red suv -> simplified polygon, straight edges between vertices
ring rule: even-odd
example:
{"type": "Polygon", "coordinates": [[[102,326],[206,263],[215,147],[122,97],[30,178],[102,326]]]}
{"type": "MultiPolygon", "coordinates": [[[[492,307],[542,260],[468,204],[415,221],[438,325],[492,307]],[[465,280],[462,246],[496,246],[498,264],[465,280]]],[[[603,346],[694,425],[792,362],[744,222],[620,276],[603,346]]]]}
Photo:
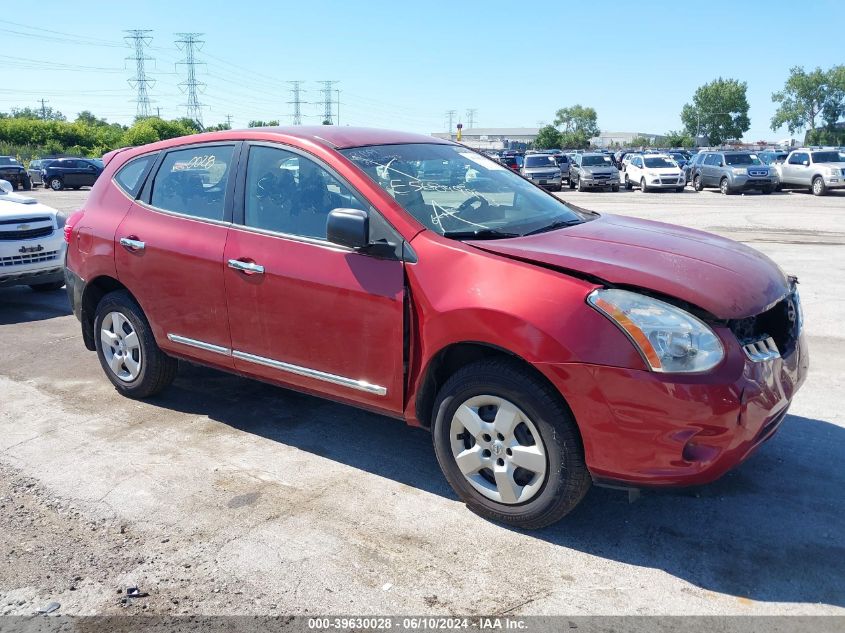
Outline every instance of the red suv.
{"type": "Polygon", "coordinates": [[[743,245],[705,233],[650,221],[593,213],[570,206],[493,161],[458,144],[425,136],[376,130],[323,126],[216,132],[112,152],[84,208],[67,221],[67,288],[88,349],[96,351],[106,375],[125,396],[142,398],[159,392],[174,379],[179,358],[344,402],[429,428],[444,476],[472,510],[495,520],[530,529],[550,524],[578,505],[592,482],[630,487],[701,484],[720,477],[776,432],[806,374],[808,360],[796,283],[763,255],[743,245]],[[434,163],[463,178],[447,184],[426,180],[421,171],[434,163]]]}

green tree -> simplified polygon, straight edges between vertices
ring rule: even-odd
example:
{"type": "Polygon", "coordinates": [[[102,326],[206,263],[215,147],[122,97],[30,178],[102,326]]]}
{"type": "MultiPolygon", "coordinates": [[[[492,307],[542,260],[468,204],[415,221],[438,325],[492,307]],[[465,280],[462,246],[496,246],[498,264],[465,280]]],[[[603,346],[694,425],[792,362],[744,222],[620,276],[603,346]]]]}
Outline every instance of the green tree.
{"type": "Polygon", "coordinates": [[[626,142],[626,147],[649,147],[653,145],[652,139],[648,137],[642,136],[636,136],[626,142]]]}
{"type": "Polygon", "coordinates": [[[689,148],[695,146],[695,139],[689,134],[683,131],[670,131],[665,134],[665,144],[671,147],[680,147],[689,148]]]}
{"type": "Polygon", "coordinates": [[[597,122],[597,114],[595,109],[577,104],[570,107],[565,107],[557,110],[554,122],[555,126],[562,129],[563,133],[577,133],[581,136],[585,136],[588,140],[593,137],[598,136],[600,132],[597,122]]]}
{"type": "Polygon", "coordinates": [[[562,140],[561,133],[552,125],[547,125],[539,130],[537,137],[534,142],[534,148],[539,149],[547,149],[562,148],[562,140]]]}
{"type": "Polygon", "coordinates": [[[105,119],[98,118],[91,112],[86,110],[79,113],[75,121],[76,123],[80,123],[96,127],[101,126],[105,126],[109,125],[105,119]]]}
{"type": "Polygon", "coordinates": [[[51,107],[40,108],[36,109],[26,107],[24,108],[11,108],[11,118],[36,119],[41,120],[62,121],[66,120],[64,115],[51,107]]]}
{"type": "Polygon", "coordinates": [[[831,128],[845,110],[845,66],[835,66],[827,71],[817,68],[807,73],[802,66],[793,66],[789,71],[789,76],[781,90],[772,94],[772,101],[780,105],[772,118],[772,129],[776,130],[784,124],[791,135],[802,129],[814,130],[822,120],[831,128]]]}
{"type": "Polygon", "coordinates": [[[279,120],[271,120],[267,121],[259,120],[253,120],[248,122],[248,127],[252,128],[257,127],[274,127],[279,125],[279,120]]]}
{"type": "Polygon", "coordinates": [[[734,79],[725,79],[721,77],[698,88],[694,94],[692,102],[684,105],[681,114],[681,119],[688,134],[695,136],[703,134],[707,136],[710,144],[718,145],[729,139],[740,138],[750,128],[749,107],[747,96],[747,84],[734,79]]]}
{"type": "Polygon", "coordinates": [[[579,131],[569,132],[565,131],[561,133],[561,147],[569,149],[586,149],[590,147],[590,137],[584,133],[579,131]]]}

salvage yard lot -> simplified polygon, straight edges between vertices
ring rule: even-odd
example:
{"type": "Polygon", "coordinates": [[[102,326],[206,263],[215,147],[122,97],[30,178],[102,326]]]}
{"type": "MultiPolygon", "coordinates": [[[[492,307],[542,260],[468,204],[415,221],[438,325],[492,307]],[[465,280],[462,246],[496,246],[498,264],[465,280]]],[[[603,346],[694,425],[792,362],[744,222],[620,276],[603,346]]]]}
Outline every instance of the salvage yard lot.
{"type": "MultiPolygon", "coordinates": [[[[713,485],[694,490],[645,494],[631,505],[625,492],[594,488],[582,506],[555,527],[525,534],[482,521],[458,503],[439,471],[427,432],[340,405],[183,363],[173,388],[147,402],[121,398],[103,375],[95,355],[86,351],[64,293],[36,294],[25,288],[0,289],[0,613],[29,613],[55,599],[64,613],[445,614],[845,614],[845,533],[845,469],[845,337],[841,325],[845,304],[845,193],[818,198],[802,192],[729,196],[688,190],[684,193],[560,193],[562,198],[585,208],[677,223],[747,242],[799,277],[811,357],[811,372],[780,433],[745,464],[713,485]],[[118,590],[134,584],[150,594],[124,607],[118,590]]],[[[32,192],[44,203],[69,211],[81,206],[88,191],[32,192]]]]}

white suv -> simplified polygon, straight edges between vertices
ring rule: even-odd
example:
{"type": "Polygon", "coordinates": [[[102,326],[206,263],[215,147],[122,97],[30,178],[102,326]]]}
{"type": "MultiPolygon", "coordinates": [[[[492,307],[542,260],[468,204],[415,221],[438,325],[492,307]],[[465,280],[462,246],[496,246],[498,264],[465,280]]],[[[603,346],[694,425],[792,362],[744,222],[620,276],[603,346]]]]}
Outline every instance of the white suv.
{"type": "Polygon", "coordinates": [[[36,291],[50,291],[60,289],[64,284],[64,263],[66,246],[63,237],[63,229],[66,218],[65,214],[45,205],[38,203],[35,199],[15,194],[9,181],[0,180],[0,287],[19,285],[28,285],[36,291]]]}
{"type": "Polygon", "coordinates": [[[670,156],[662,154],[633,155],[630,161],[624,164],[624,183],[627,190],[635,186],[639,186],[644,193],[652,189],[673,189],[678,192],[683,192],[686,184],[686,174],[670,156]]]}

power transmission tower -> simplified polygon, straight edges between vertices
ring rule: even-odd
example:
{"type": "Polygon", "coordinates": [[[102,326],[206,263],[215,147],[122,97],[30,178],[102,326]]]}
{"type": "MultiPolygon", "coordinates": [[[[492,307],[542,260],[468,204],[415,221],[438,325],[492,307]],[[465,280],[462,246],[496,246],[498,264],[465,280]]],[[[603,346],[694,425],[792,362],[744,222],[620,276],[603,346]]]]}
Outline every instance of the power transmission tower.
{"type": "Polygon", "coordinates": [[[337,89],[335,90],[336,96],[336,104],[337,118],[336,123],[339,127],[340,123],[340,91],[341,90],[337,89]]]}
{"type": "Polygon", "coordinates": [[[451,134],[453,129],[454,119],[457,114],[455,110],[448,110],[445,114],[448,119],[448,124],[447,131],[451,134]]]}
{"type": "Polygon", "coordinates": [[[474,119],[476,114],[478,110],[474,108],[466,109],[467,125],[468,129],[474,129],[474,119]]]}
{"type": "Polygon", "coordinates": [[[145,62],[154,60],[145,54],[144,49],[150,45],[152,37],[147,34],[153,31],[147,29],[124,30],[128,35],[123,38],[129,45],[134,47],[134,57],[127,57],[126,61],[135,61],[135,77],[127,80],[130,86],[137,90],[136,105],[136,116],[145,118],[150,116],[150,102],[148,88],[154,85],[154,80],[147,79],[145,72],[145,62]]]}
{"type": "Polygon", "coordinates": [[[195,53],[204,44],[204,40],[198,39],[203,33],[178,33],[175,35],[181,39],[175,41],[177,48],[185,51],[185,60],[176,64],[186,66],[187,72],[187,78],[178,84],[180,88],[187,96],[187,103],[181,104],[187,108],[186,116],[202,127],[202,109],[205,104],[199,103],[198,93],[207,85],[197,79],[196,66],[202,63],[196,60],[195,53]]]}
{"type": "Polygon", "coordinates": [[[226,117],[226,123],[228,128],[231,129],[232,125],[232,116],[231,114],[227,114],[226,117]]]}
{"type": "Polygon", "coordinates": [[[47,116],[47,112],[46,105],[49,102],[42,98],[41,100],[40,98],[41,108],[41,116],[42,120],[46,120],[47,116]]]}
{"type": "Polygon", "coordinates": [[[302,101],[301,96],[302,90],[301,88],[302,80],[295,80],[286,82],[292,85],[291,91],[293,96],[293,100],[287,103],[293,105],[292,124],[295,125],[302,125],[301,104],[306,102],[302,101]]]}
{"type": "Polygon", "coordinates": [[[324,98],[323,103],[324,107],[323,118],[323,123],[328,122],[329,126],[333,124],[332,99],[333,85],[339,82],[337,81],[322,81],[323,86],[322,91],[324,98]]]}

